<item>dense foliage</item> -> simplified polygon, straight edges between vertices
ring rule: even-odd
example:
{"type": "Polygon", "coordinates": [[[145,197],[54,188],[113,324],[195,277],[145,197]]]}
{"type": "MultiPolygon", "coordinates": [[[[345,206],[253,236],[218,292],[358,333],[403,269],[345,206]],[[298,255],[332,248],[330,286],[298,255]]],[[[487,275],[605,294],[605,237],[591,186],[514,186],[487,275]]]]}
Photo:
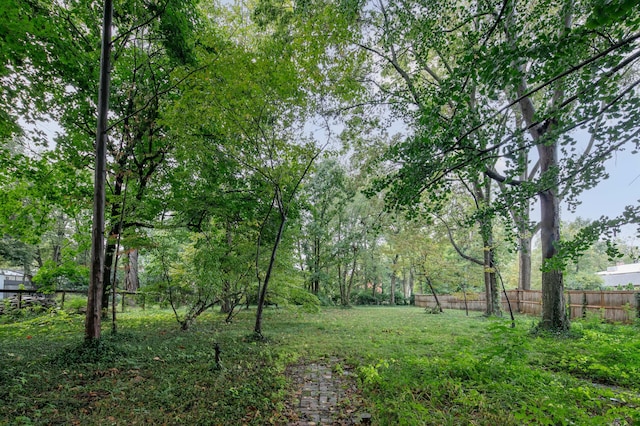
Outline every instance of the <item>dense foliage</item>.
{"type": "MultiPolygon", "coordinates": [[[[255,332],[262,334],[261,313],[265,302],[300,306],[409,303],[416,292],[486,291],[488,315],[500,315],[500,279],[511,287],[542,288],[545,297],[543,327],[565,330],[563,288],[599,288],[601,282],[592,274],[618,260],[637,261],[636,242],[614,238],[621,224],[637,221],[637,206],[629,206],[619,217],[560,224],[561,202],[579,211],[578,195],[607,177],[606,159],[638,148],[638,13],[631,2],[615,2],[612,19],[601,1],[535,1],[443,2],[438,0],[285,2],[269,0],[233,5],[204,1],[123,0],[115,3],[107,152],[106,218],[102,305],[107,307],[112,287],[144,291],[176,308],[176,319],[187,329],[208,309],[219,305],[230,322],[242,306],[259,303],[255,332]],[[533,202],[540,202],[540,219],[532,211],[533,202]]],[[[21,268],[42,291],[86,287],[90,253],[92,178],[101,21],[94,1],[79,0],[50,3],[9,1],[0,6],[0,139],[0,255],[3,266],[21,268]]]]}

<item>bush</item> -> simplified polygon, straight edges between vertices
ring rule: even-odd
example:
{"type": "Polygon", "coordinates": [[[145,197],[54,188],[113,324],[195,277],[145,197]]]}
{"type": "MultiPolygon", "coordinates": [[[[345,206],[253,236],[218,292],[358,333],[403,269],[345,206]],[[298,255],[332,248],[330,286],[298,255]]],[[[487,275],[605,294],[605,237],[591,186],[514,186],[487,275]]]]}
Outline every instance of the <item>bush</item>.
{"type": "Polygon", "coordinates": [[[397,291],[396,293],[395,291],[395,304],[398,305],[407,305],[408,303],[404,296],[404,293],[402,292],[397,291]]]}
{"type": "Polygon", "coordinates": [[[353,303],[357,305],[372,305],[376,304],[376,298],[372,295],[370,291],[361,291],[353,294],[352,295],[353,303]]]}
{"type": "Polygon", "coordinates": [[[75,296],[69,297],[67,296],[64,306],[65,311],[72,313],[80,313],[86,308],[87,304],[87,298],[82,296],[75,296]]]}
{"type": "Polygon", "coordinates": [[[311,293],[304,289],[294,287],[290,289],[289,294],[289,302],[301,306],[305,310],[309,312],[318,312],[321,302],[317,296],[311,293]]]}
{"type": "Polygon", "coordinates": [[[378,305],[383,304],[390,301],[390,295],[377,293],[374,295],[368,290],[364,290],[352,294],[352,303],[356,305],[378,305]]]}
{"type": "Polygon", "coordinates": [[[89,270],[87,267],[68,261],[58,265],[52,261],[47,261],[38,271],[32,280],[39,292],[44,293],[49,293],[54,292],[57,288],[74,289],[87,289],[89,282],[89,270]]]}
{"type": "Polygon", "coordinates": [[[567,274],[565,280],[565,286],[567,289],[578,290],[600,290],[605,281],[602,278],[592,273],[580,271],[580,272],[572,274],[567,274]]]}
{"type": "Polygon", "coordinates": [[[320,304],[320,306],[335,306],[336,304],[331,297],[327,295],[322,294],[317,296],[320,304]]]}

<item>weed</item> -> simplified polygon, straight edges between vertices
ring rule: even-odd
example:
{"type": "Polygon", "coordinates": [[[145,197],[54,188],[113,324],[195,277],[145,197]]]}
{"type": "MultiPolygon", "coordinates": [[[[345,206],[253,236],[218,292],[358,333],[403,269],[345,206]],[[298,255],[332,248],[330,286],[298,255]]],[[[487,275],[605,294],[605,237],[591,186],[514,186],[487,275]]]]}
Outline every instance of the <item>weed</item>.
{"type": "Polygon", "coordinates": [[[527,332],[532,318],[517,317],[518,326],[512,330],[510,323],[476,316],[466,317],[463,312],[447,311],[447,315],[425,315],[422,309],[413,307],[327,308],[313,314],[287,308],[265,312],[263,340],[250,337],[255,311],[241,311],[232,324],[225,324],[224,316],[215,312],[205,313],[189,331],[180,331],[170,310],[150,309],[143,311],[133,308],[119,316],[118,334],[105,333],[99,343],[88,345],[82,342],[83,318],[59,310],[0,326],[0,424],[255,424],[287,424],[285,401],[292,390],[283,374],[288,364],[335,357],[343,360],[332,368],[338,376],[346,365],[353,366],[374,425],[447,425],[466,424],[489,425],[550,424],[640,424],[640,337],[635,326],[608,325],[594,320],[573,322],[574,333],[566,336],[527,332]],[[219,344],[223,368],[215,371],[215,343],[219,344]]]}
{"type": "Polygon", "coordinates": [[[126,357],[126,353],[118,342],[119,338],[112,338],[106,337],[99,340],[91,340],[82,342],[65,349],[52,357],[52,363],[61,367],[70,366],[76,364],[89,364],[112,363],[121,358],[126,357]]]}

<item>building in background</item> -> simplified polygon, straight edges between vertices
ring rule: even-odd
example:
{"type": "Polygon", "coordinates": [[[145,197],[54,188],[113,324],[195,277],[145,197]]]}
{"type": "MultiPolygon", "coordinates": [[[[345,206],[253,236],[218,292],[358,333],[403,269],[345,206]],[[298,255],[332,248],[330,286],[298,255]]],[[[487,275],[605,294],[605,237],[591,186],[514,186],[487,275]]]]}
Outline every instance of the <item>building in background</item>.
{"type": "Polygon", "coordinates": [[[632,284],[635,288],[640,287],[640,263],[635,263],[633,264],[621,264],[614,266],[608,267],[606,271],[597,272],[596,274],[602,277],[604,281],[603,287],[626,287],[632,284]]]}
{"type": "MultiPolygon", "coordinates": [[[[0,290],[18,290],[21,284],[26,288],[31,288],[31,283],[29,277],[20,272],[12,270],[0,269],[0,290]]],[[[11,298],[17,294],[3,291],[0,291],[0,299],[11,298]]]]}

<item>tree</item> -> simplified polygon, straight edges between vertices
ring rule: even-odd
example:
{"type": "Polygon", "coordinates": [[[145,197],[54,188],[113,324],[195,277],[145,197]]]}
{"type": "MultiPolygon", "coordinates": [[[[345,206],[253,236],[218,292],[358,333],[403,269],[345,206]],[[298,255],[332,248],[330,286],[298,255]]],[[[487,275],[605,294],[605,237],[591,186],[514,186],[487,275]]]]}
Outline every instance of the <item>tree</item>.
{"type": "MultiPolygon", "coordinates": [[[[628,88],[620,87],[624,75],[635,58],[626,54],[625,24],[607,28],[619,36],[617,44],[593,35],[589,29],[581,24],[594,16],[585,18],[581,9],[571,2],[557,4],[560,19],[548,16],[549,25],[531,27],[531,18],[527,10],[509,6],[504,23],[504,41],[497,45],[514,49],[504,58],[517,63],[516,72],[511,75],[505,74],[505,81],[517,97],[512,103],[517,105],[531,142],[539,157],[539,177],[535,185],[541,208],[540,226],[543,263],[542,287],[543,295],[543,315],[541,327],[552,330],[564,330],[568,328],[563,296],[562,270],[555,266],[553,260],[557,256],[560,239],[559,205],[563,191],[560,184],[566,184],[568,201],[572,201],[581,189],[590,187],[606,175],[601,162],[635,137],[625,123],[617,122],[606,130],[601,117],[613,117],[619,113],[607,110],[626,110],[636,103],[632,95],[627,97],[628,88]],[[592,141],[581,154],[572,155],[569,148],[575,141],[570,131],[576,127],[591,122],[592,141]],[[537,52],[532,55],[513,54],[522,50],[523,43],[538,43],[537,52]],[[560,54],[554,58],[541,56],[538,52],[560,47],[560,54]],[[604,70],[581,70],[584,63],[599,62],[604,70]],[[601,141],[592,148],[593,140],[601,141]],[[609,100],[612,96],[616,99],[613,104],[609,100]],[[584,47],[591,46],[593,50],[584,47]]],[[[506,152],[514,152],[518,148],[511,145],[506,152]]],[[[484,68],[481,73],[488,79],[488,69],[484,68]]],[[[516,185],[514,177],[507,177],[516,185]]]]}
{"type": "Polygon", "coordinates": [[[339,211],[333,223],[335,231],[334,250],[335,254],[340,295],[340,302],[342,306],[350,306],[352,292],[359,284],[364,292],[371,291],[371,300],[377,300],[377,286],[382,278],[382,272],[380,267],[382,263],[382,254],[379,250],[378,243],[382,227],[380,221],[382,210],[378,200],[366,198],[362,193],[357,192],[339,211]]]}
{"type": "Polygon", "coordinates": [[[60,15],[62,8],[59,4],[26,1],[6,0],[0,6],[0,79],[3,89],[0,99],[0,139],[4,145],[5,141],[13,137],[29,133],[40,138],[42,134],[36,129],[25,130],[19,119],[32,126],[39,119],[46,119],[49,115],[50,87],[55,84],[48,79],[48,74],[51,69],[51,62],[60,55],[64,56],[67,52],[57,51],[56,38],[63,27],[60,15]]]}
{"type": "MultiPolygon", "coordinates": [[[[109,66],[107,71],[113,71],[113,86],[110,113],[113,120],[111,126],[102,129],[109,132],[109,141],[104,141],[104,161],[106,187],[112,191],[98,210],[108,207],[106,221],[110,229],[108,241],[104,249],[104,267],[96,266],[102,275],[102,281],[109,289],[111,278],[111,266],[114,260],[115,244],[124,230],[137,224],[149,226],[158,214],[157,203],[143,203],[154,176],[165,159],[169,149],[163,136],[164,130],[158,123],[162,95],[168,94],[180,81],[172,80],[171,73],[182,64],[190,62],[188,34],[193,25],[193,3],[171,1],[149,2],[146,8],[135,2],[120,3],[113,24],[117,32],[117,38],[104,42],[105,48],[113,48],[113,67],[109,66]],[[128,214],[123,215],[123,198],[129,183],[128,214]]],[[[89,159],[93,158],[94,142],[97,138],[93,125],[96,113],[95,90],[98,84],[99,67],[95,47],[100,36],[95,28],[102,28],[88,3],[83,1],[53,7],[53,21],[57,26],[57,31],[49,33],[37,44],[47,47],[46,61],[33,63],[42,79],[48,82],[48,109],[65,131],[57,138],[56,150],[70,164],[79,169],[91,167],[89,159]]],[[[99,289],[102,306],[108,304],[108,293],[99,289]]]]}
{"type": "Polygon", "coordinates": [[[460,188],[451,187],[451,196],[449,202],[450,211],[447,218],[437,215],[438,219],[446,227],[448,236],[451,244],[460,257],[483,267],[484,274],[486,307],[485,313],[488,317],[492,315],[501,316],[500,294],[497,282],[496,242],[494,238],[494,220],[491,216],[491,181],[487,176],[483,176],[482,182],[470,178],[473,187],[468,186],[462,179],[461,185],[473,199],[474,213],[465,213],[464,202],[460,202],[461,197],[460,188]],[[468,228],[472,226],[472,222],[476,222],[482,242],[482,257],[475,257],[467,253],[459,247],[449,224],[451,218],[458,224],[468,228]],[[459,217],[460,213],[467,217],[459,217]]]}
{"type": "MultiPolygon", "coordinates": [[[[463,86],[455,101],[450,98],[453,94],[453,84],[457,84],[452,64],[459,60],[456,56],[457,50],[445,48],[440,29],[430,21],[431,17],[425,17],[421,20],[416,12],[421,7],[432,9],[433,15],[447,16],[451,11],[426,2],[413,2],[398,4],[377,2],[374,10],[369,13],[367,34],[358,44],[380,62],[385,77],[394,76],[394,80],[389,80],[379,87],[394,106],[390,112],[413,127],[415,134],[394,145],[381,160],[401,163],[401,169],[377,180],[376,190],[389,189],[386,193],[387,204],[392,208],[416,210],[425,209],[437,213],[446,208],[447,195],[451,190],[450,178],[439,180],[437,185],[426,186],[425,181],[440,165],[438,155],[433,152],[442,152],[443,148],[438,146],[437,138],[447,139],[446,129],[455,124],[464,125],[455,114],[473,117],[479,113],[477,86],[475,80],[463,86]],[[421,198],[423,191],[429,191],[429,197],[421,198]],[[433,41],[425,41],[424,30],[429,34],[426,38],[433,41]],[[430,203],[423,202],[428,198],[430,203]]],[[[500,314],[499,294],[495,272],[492,230],[493,215],[487,213],[491,208],[492,191],[489,177],[484,175],[484,171],[470,167],[457,170],[456,178],[463,181],[476,202],[485,252],[484,259],[488,314],[500,314]]],[[[491,141],[498,141],[505,130],[497,128],[495,132],[480,131],[471,136],[472,143],[481,148],[487,147],[491,141]]],[[[479,161],[488,169],[493,169],[496,158],[479,161]]],[[[462,36],[462,30],[454,29],[451,39],[462,36]]],[[[481,23],[472,21],[470,25],[475,28],[481,23]]]]}
{"type": "Polygon", "coordinates": [[[111,48],[111,29],[113,14],[113,4],[111,0],[105,0],[103,12],[103,23],[102,48],[100,66],[100,81],[98,101],[98,121],[96,133],[96,142],[93,216],[91,260],[90,276],[85,327],[85,341],[99,340],[101,333],[101,313],[103,292],[104,246],[103,237],[104,229],[106,163],[106,145],[109,104],[109,91],[111,66],[110,62],[111,48]]]}
{"type": "Polygon", "coordinates": [[[173,310],[174,315],[182,330],[187,330],[202,313],[221,302],[223,294],[222,282],[220,270],[220,261],[223,250],[217,248],[211,238],[216,231],[195,233],[189,232],[183,229],[175,228],[168,231],[152,231],[150,237],[154,243],[152,249],[147,252],[147,274],[152,277],[154,290],[166,296],[173,310]],[[186,305],[186,310],[178,309],[186,305]]]}
{"type": "MultiPolygon", "coordinates": [[[[259,37],[254,33],[249,33],[251,37],[224,44],[219,42],[220,35],[215,31],[202,36],[201,53],[204,63],[211,64],[195,73],[187,91],[172,113],[176,119],[173,130],[190,144],[195,144],[216,157],[214,167],[189,170],[196,177],[194,185],[204,178],[203,187],[230,195],[221,196],[247,208],[247,215],[258,224],[255,243],[256,251],[255,274],[259,287],[258,307],[254,333],[262,338],[262,314],[271,279],[275,272],[277,255],[288,221],[297,214],[297,197],[302,181],[307,175],[320,152],[313,139],[303,136],[305,123],[312,110],[312,101],[309,95],[310,80],[301,72],[293,58],[294,51],[286,41],[273,37],[259,37]],[[263,262],[266,244],[268,256],[263,262]]],[[[194,223],[199,224],[202,218],[211,213],[231,219],[234,206],[230,205],[231,209],[203,209],[201,216],[197,216],[198,209],[192,209],[190,215],[194,223]]],[[[184,152],[185,160],[201,151],[184,152]]],[[[197,160],[190,163],[204,165],[197,160]]]]}
{"type": "MultiPolygon", "coordinates": [[[[335,229],[335,220],[343,208],[347,197],[345,185],[346,178],[344,169],[339,165],[335,159],[325,159],[315,167],[307,185],[303,187],[307,201],[310,218],[305,227],[308,241],[305,256],[309,274],[310,289],[315,295],[319,294],[321,282],[326,283],[329,277],[328,270],[335,260],[335,245],[344,239],[340,235],[341,221],[335,229]]],[[[339,281],[344,281],[345,268],[340,263],[338,275],[339,281]]]]}
{"type": "MultiPolygon", "coordinates": [[[[545,305],[541,326],[551,330],[564,330],[568,327],[562,294],[562,273],[553,262],[559,241],[559,218],[560,185],[570,183],[565,199],[571,204],[580,190],[593,186],[605,174],[601,163],[613,152],[638,140],[629,120],[612,119],[622,113],[636,116],[635,80],[627,84],[629,72],[639,56],[633,51],[637,35],[627,36],[637,26],[637,16],[628,13],[626,22],[595,22],[590,4],[582,7],[564,2],[540,2],[523,4],[515,1],[482,3],[459,8],[431,1],[396,4],[379,3],[377,11],[371,11],[371,29],[365,36],[375,41],[362,46],[384,60],[398,77],[394,85],[386,82],[378,87],[402,100],[402,105],[414,105],[406,116],[415,125],[416,135],[391,148],[389,158],[397,162],[400,168],[378,187],[388,187],[392,203],[415,203],[420,193],[427,191],[432,199],[441,200],[447,188],[447,177],[461,169],[469,173],[482,173],[509,186],[496,201],[495,210],[507,214],[507,206],[520,206],[525,213],[529,208],[528,200],[538,196],[541,204],[541,229],[544,264],[542,283],[545,305]],[[578,154],[570,151],[576,137],[570,131],[586,124],[596,136],[597,143],[578,154]],[[517,153],[532,150],[540,159],[536,178],[525,182],[518,179],[526,169],[528,158],[517,153]],[[502,157],[507,167],[499,173],[493,168],[497,157],[502,157]],[[592,26],[606,30],[614,34],[613,38],[602,37],[592,26]],[[607,125],[596,126],[599,116],[608,117],[601,121],[607,125]],[[498,138],[485,138],[492,133],[498,138]]],[[[527,218],[520,214],[520,230],[527,218]]]]}

